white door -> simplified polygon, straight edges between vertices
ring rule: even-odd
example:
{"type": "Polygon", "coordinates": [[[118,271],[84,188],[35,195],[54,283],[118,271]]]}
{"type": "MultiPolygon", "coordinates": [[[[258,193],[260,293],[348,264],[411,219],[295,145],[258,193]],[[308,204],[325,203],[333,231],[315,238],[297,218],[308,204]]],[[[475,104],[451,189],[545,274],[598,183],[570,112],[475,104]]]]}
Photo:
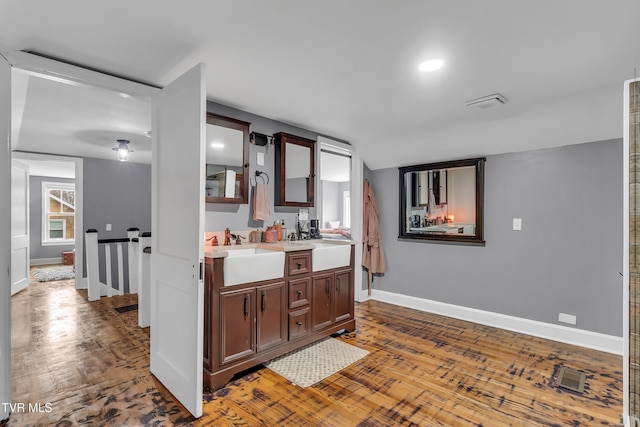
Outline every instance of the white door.
{"type": "Polygon", "coordinates": [[[202,416],[203,328],[204,292],[202,266],[204,251],[204,181],[206,92],[204,64],[199,64],[155,95],[152,100],[152,195],[151,278],[151,354],[151,371],[196,418],[202,416]]]}
{"type": "MultiPolygon", "coordinates": [[[[11,193],[11,159],[9,149],[10,145],[11,101],[11,67],[4,58],[0,55],[0,187],[0,244],[0,402],[6,403],[11,401],[11,378],[10,374],[11,358],[11,318],[10,313],[11,279],[10,275],[11,231],[11,213],[10,209],[11,193]]],[[[9,405],[0,405],[0,421],[9,417],[9,405]]]]}
{"type": "Polygon", "coordinates": [[[11,231],[12,235],[11,242],[11,296],[29,286],[29,270],[30,264],[29,241],[29,166],[17,160],[12,160],[12,167],[11,196],[11,231]]]}

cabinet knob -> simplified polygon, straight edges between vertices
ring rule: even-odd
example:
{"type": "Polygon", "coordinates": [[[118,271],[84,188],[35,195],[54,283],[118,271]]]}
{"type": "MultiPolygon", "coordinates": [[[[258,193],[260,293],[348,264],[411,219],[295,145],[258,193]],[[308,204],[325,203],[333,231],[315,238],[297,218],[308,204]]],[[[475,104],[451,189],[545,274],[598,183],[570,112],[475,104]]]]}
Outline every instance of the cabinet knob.
{"type": "Polygon", "coordinates": [[[303,293],[303,291],[301,290],[299,290],[297,291],[298,297],[301,297],[303,293]]]}
{"type": "Polygon", "coordinates": [[[298,262],[297,265],[297,269],[301,269],[303,265],[303,264],[302,262],[298,262]]]}
{"type": "Polygon", "coordinates": [[[299,326],[302,326],[304,324],[300,321],[298,321],[295,323],[299,326]]]}

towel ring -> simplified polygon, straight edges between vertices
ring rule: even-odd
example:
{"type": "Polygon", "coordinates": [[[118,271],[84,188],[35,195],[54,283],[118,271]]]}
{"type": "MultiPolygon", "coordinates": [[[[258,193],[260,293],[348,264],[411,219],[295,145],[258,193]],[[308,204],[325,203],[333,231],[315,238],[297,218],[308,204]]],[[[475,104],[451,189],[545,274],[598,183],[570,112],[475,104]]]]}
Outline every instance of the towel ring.
{"type": "Polygon", "coordinates": [[[257,179],[258,177],[262,179],[263,183],[268,184],[269,182],[269,177],[267,173],[265,172],[259,171],[255,171],[255,178],[256,176],[255,183],[251,185],[254,186],[257,184],[257,179]],[[266,179],[265,181],[265,177],[266,175],[266,179]]]}

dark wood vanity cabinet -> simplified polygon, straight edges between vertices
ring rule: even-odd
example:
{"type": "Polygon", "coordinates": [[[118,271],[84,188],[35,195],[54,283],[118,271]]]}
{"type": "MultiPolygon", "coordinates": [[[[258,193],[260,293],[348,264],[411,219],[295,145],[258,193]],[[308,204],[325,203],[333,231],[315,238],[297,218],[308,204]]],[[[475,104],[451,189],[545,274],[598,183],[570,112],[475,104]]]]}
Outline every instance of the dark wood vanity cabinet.
{"type": "Polygon", "coordinates": [[[220,299],[219,310],[221,334],[220,335],[220,363],[224,364],[252,354],[255,352],[256,345],[255,340],[255,328],[254,321],[255,309],[254,305],[255,295],[255,289],[244,289],[236,291],[220,292],[220,299]]]}
{"type": "Polygon", "coordinates": [[[324,274],[315,275],[312,280],[312,298],[311,317],[312,331],[323,329],[337,322],[353,318],[353,287],[351,282],[352,270],[348,269],[324,274]]]}
{"type": "Polygon", "coordinates": [[[343,329],[350,331],[355,330],[353,268],[354,250],[352,245],[350,266],[313,273],[310,250],[286,252],[283,279],[244,284],[225,287],[223,281],[224,258],[205,258],[204,382],[213,390],[223,387],[237,373],[297,349],[343,329]]]}
{"type": "Polygon", "coordinates": [[[221,329],[220,342],[220,361],[222,365],[283,343],[287,340],[286,327],[286,305],[285,282],[276,283],[237,290],[220,292],[220,325],[221,329]]]}

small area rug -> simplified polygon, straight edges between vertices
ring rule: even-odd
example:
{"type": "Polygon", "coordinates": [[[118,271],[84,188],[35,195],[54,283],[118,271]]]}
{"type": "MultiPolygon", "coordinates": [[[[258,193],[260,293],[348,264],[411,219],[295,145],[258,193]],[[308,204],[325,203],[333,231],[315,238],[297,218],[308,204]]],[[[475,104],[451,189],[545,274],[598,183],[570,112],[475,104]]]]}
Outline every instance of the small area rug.
{"type": "Polygon", "coordinates": [[[367,355],[370,352],[333,338],[329,338],[322,341],[306,346],[268,362],[265,366],[302,388],[309,387],[339,371],[367,355]]]}
{"type": "Polygon", "coordinates": [[[64,267],[57,267],[43,268],[37,269],[33,271],[33,276],[36,280],[40,282],[53,281],[73,279],[75,277],[75,273],[72,266],[66,266],[64,267]]]}

